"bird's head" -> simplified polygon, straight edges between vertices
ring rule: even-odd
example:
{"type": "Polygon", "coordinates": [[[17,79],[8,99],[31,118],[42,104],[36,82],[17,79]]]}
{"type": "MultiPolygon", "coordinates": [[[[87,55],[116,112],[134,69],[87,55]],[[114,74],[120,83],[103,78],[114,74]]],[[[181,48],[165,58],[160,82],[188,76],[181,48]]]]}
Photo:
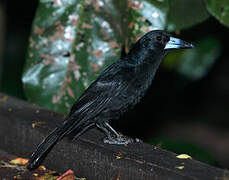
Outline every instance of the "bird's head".
{"type": "Polygon", "coordinates": [[[129,53],[129,54],[132,58],[132,62],[139,63],[144,62],[148,62],[149,59],[152,59],[160,61],[161,58],[168,52],[172,50],[179,49],[184,49],[193,48],[194,46],[190,43],[184,41],[180,39],[174,37],[170,34],[162,30],[154,30],[147,33],[137,41],[131,49],[129,53]]]}
{"type": "Polygon", "coordinates": [[[156,50],[157,52],[162,51],[167,51],[177,49],[184,49],[193,48],[194,46],[190,43],[184,41],[180,39],[173,37],[172,36],[172,35],[164,31],[160,30],[153,30],[155,31],[151,31],[144,35],[139,41],[140,46],[141,46],[147,50],[155,51],[156,50]]]}

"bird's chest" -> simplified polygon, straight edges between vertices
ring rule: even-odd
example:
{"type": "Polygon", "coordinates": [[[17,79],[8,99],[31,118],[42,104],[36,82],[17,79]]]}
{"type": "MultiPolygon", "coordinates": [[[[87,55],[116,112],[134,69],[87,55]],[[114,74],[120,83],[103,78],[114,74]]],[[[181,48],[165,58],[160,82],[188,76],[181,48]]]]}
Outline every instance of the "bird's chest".
{"type": "Polygon", "coordinates": [[[131,108],[138,103],[145,94],[152,81],[152,77],[148,75],[144,74],[140,74],[136,75],[137,74],[133,75],[132,76],[132,77],[125,79],[125,83],[127,84],[126,88],[124,88],[122,92],[117,96],[117,102],[119,102],[119,107],[123,107],[119,109],[121,109],[124,111],[125,111],[130,108],[131,108]]]}
{"type": "Polygon", "coordinates": [[[123,75],[119,77],[119,81],[117,83],[117,88],[113,88],[113,92],[109,104],[106,109],[105,114],[112,114],[112,117],[118,118],[119,116],[136,105],[141,99],[145,94],[152,81],[153,77],[153,76],[152,72],[147,72],[147,69],[145,68],[143,73],[142,73],[138,71],[132,71],[130,70],[125,73],[119,73],[123,75]]]}
{"type": "Polygon", "coordinates": [[[147,75],[139,75],[135,77],[137,78],[132,79],[132,83],[130,83],[130,87],[127,89],[126,90],[126,94],[125,92],[126,97],[125,98],[129,99],[129,100],[132,106],[138,103],[145,94],[150,85],[152,81],[152,78],[147,75]]]}

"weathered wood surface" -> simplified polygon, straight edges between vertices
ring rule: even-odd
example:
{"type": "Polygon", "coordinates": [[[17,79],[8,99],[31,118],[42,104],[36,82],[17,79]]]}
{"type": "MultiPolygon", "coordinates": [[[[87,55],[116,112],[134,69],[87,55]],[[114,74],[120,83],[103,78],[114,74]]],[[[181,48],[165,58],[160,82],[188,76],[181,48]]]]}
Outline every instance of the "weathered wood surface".
{"type": "MultiPolygon", "coordinates": [[[[107,180],[111,179],[152,180],[198,180],[212,180],[229,178],[229,173],[225,170],[219,169],[195,160],[187,159],[178,159],[175,153],[169,152],[144,143],[136,144],[132,144],[127,146],[117,145],[109,145],[102,142],[104,135],[96,129],[91,129],[79,138],[75,143],[66,138],[56,145],[43,164],[48,168],[63,172],[69,169],[73,169],[77,176],[81,177],[85,177],[89,180],[107,180]]],[[[47,134],[54,127],[63,120],[63,116],[57,114],[32,105],[32,104],[4,95],[0,93],[0,148],[7,152],[20,156],[27,157],[34,151],[36,147],[47,134]],[[31,125],[35,125],[34,129],[31,125]]]]}

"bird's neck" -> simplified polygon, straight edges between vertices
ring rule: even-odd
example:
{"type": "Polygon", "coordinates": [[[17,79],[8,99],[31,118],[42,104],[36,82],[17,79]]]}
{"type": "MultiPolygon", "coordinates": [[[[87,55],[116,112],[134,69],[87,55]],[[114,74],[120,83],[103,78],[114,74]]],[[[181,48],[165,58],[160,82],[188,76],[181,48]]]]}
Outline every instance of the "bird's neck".
{"type": "Polygon", "coordinates": [[[142,73],[147,74],[153,78],[163,58],[166,54],[165,52],[160,52],[160,53],[152,51],[147,51],[143,50],[141,51],[133,51],[128,54],[126,60],[127,58],[128,64],[130,64],[134,68],[137,73],[142,73]]]}

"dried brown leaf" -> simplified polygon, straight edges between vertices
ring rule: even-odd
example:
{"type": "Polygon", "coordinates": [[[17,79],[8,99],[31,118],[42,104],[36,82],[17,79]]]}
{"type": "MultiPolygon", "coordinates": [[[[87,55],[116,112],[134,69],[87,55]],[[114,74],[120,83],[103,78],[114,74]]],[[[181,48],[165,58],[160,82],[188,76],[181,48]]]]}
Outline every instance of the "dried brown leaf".
{"type": "Polygon", "coordinates": [[[70,169],[68,170],[63,174],[56,179],[58,180],[75,180],[74,172],[70,169]]]}

